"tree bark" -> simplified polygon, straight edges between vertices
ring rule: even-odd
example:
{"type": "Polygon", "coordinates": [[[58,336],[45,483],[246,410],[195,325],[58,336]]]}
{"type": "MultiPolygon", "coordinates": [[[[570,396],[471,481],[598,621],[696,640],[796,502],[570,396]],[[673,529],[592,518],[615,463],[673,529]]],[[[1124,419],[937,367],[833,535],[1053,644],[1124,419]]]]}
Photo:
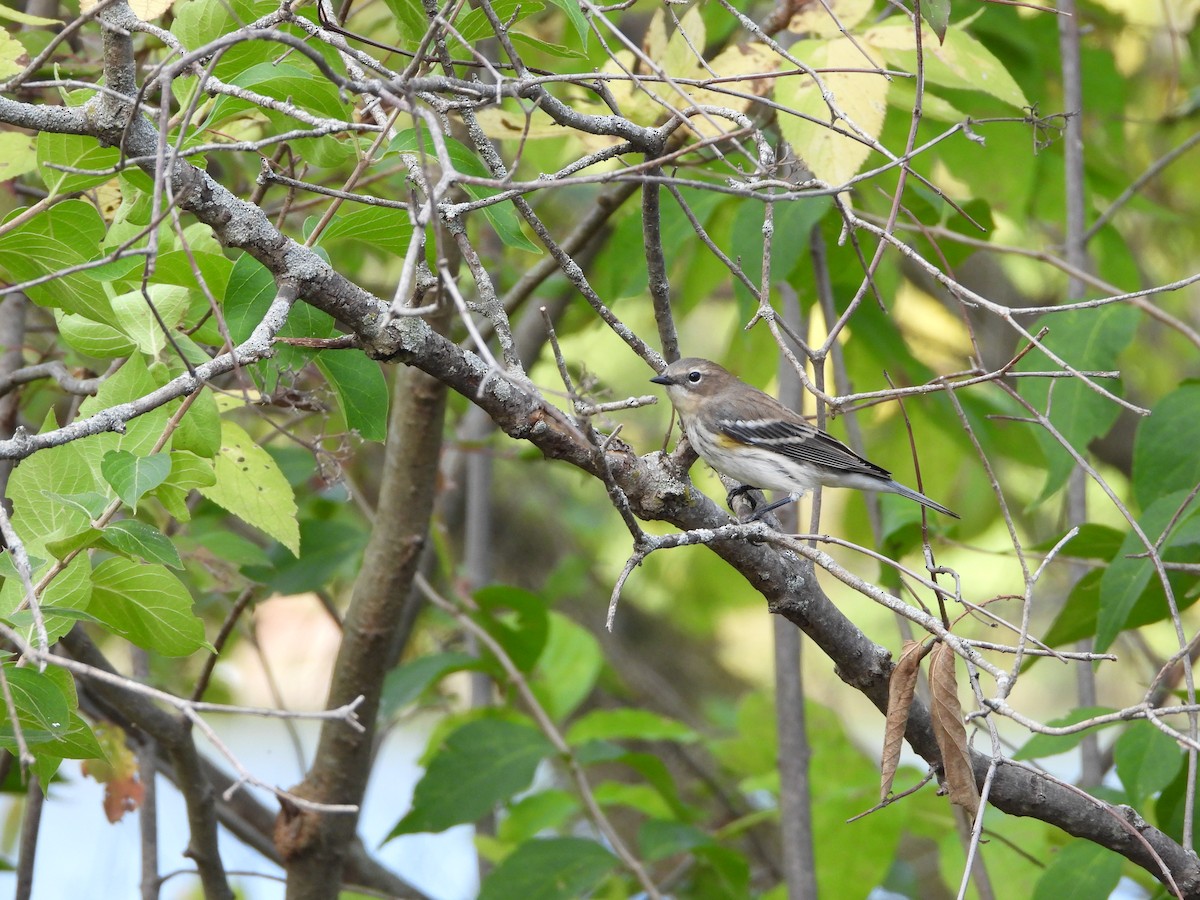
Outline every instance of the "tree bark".
{"type": "MultiPolygon", "coordinates": [[[[360,733],[339,722],[324,722],[314,763],[294,792],[318,802],[361,805],[370,772],[377,713],[391,645],[425,544],[434,503],[446,397],[445,386],[415,369],[398,368],[375,522],[343,626],[343,638],[334,669],[328,704],[331,709],[365,696],[357,712],[366,730],[360,733]]],[[[288,900],[331,900],[339,895],[347,853],[356,836],[358,814],[325,814],[285,808],[276,819],[275,842],[288,874],[288,900]]]]}

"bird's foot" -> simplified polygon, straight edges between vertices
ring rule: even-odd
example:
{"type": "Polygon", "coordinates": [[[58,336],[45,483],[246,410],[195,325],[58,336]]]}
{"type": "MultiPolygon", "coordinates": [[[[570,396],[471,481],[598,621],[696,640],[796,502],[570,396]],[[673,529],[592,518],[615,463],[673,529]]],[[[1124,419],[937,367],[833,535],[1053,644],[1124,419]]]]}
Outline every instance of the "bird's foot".
{"type": "Polygon", "coordinates": [[[759,509],[755,510],[749,520],[750,522],[759,521],[769,513],[790,503],[794,502],[800,497],[794,493],[775,501],[759,509]]]}
{"type": "Polygon", "coordinates": [[[758,490],[756,487],[746,484],[742,484],[728,491],[726,499],[728,507],[732,510],[736,499],[745,496],[752,509],[757,506],[757,502],[753,496],[750,496],[751,492],[758,490]]]}

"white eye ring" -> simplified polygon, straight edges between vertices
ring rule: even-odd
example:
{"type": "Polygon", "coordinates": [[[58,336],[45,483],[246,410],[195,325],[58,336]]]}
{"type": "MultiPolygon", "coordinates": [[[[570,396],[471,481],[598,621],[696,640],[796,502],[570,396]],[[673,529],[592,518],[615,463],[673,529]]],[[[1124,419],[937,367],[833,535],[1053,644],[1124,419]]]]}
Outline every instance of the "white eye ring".
{"type": "Polygon", "coordinates": [[[699,383],[702,378],[702,374],[698,371],[694,370],[689,372],[687,376],[688,381],[694,384],[699,383]]]}

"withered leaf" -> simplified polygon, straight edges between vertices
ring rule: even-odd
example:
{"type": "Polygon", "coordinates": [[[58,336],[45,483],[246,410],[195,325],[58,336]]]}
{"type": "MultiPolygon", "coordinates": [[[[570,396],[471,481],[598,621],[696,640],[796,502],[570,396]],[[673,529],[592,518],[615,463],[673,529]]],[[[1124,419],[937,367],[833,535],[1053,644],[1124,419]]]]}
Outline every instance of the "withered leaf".
{"type": "Polygon", "coordinates": [[[980,798],[974,775],[956,684],[956,656],[948,645],[940,642],[930,654],[931,712],[932,726],[943,760],[945,781],[951,802],[962,807],[973,821],[978,812],[980,798]]]}
{"type": "Polygon", "coordinates": [[[115,823],[121,820],[126,813],[138,810],[144,801],[144,784],[136,777],[130,776],[111,780],[106,783],[103,806],[107,818],[110,823],[115,823]]]}
{"type": "Polygon", "coordinates": [[[83,774],[105,785],[104,810],[110,823],[116,823],[128,812],[137,810],[144,801],[144,785],[141,780],[137,758],[126,742],[125,731],[114,725],[101,724],[96,725],[95,732],[99,743],[105,754],[104,758],[85,760],[81,766],[83,774]]]}
{"type": "Polygon", "coordinates": [[[906,640],[896,665],[891,674],[889,684],[889,696],[881,763],[881,785],[880,796],[881,802],[885,802],[891,792],[903,745],[903,740],[918,677],[920,661],[929,650],[929,646],[916,641],[906,640]]]}

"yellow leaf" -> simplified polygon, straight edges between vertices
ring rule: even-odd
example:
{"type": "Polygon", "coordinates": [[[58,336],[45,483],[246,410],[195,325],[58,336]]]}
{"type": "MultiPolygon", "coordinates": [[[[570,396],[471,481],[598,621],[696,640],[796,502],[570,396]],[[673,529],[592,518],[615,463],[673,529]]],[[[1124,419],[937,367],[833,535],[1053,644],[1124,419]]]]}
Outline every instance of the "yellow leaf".
{"type": "MultiPolygon", "coordinates": [[[[1029,105],[1022,90],[1002,63],[981,43],[958,24],[948,28],[944,42],[940,43],[928,27],[923,26],[922,36],[926,81],[931,84],[957,89],[982,91],[1021,109],[1029,105]]],[[[880,50],[890,64],[915,71],[915,33],[910,24],[882,26],[868,30],[861,39],[865,47],[880,50]]]]}
{"type": "Polygon", "coordinates": [[[788,25],[788,30],[794,33],[802,33],[814,37],[832,37],[840,33],[839,24],[849,31],[869,14],[874,4],[874,0],[826,0],[829,10],[818,0],[811,0],[801,11],[794,15],[788,25]]]}
{"type": "Polygon", "coordinates": [[[672,78],[695,78],[702,69],[702,55],[707,37],[698,2],[692,6],[683,17],[668,41],[665,53],[660,57],[651,57],[652,63],[660,64],[663,72],[672,78]]]}
{"type": "Polygon", "coordinates": [[[300,539],[294,493],[275,460],[238,425],[226,420],[222,422],[222,446],[215,461],[216,481],[213,485],[199,487],[200,493],[232,514],[274,538],[298,557],[300,539]]]}
{"type": "MultiPolygon", "coordinates": [[[[150,21],[161,16],[173,6],[175,0],[130,0],[130,7],[138,18],[144,21],[150,21]]],[[[81,0],[81,12],[86,13],[90,12],[98,6],[98,0],[81,0]]]]}
{"type": "Polygon", "coordinates": [[[1197,14],[1200,10],[1200,0],[1160,0],[1150,3],[1145,0],[1097,0],[1098,4],[1124,17],[1130,25],[1142,27],[1164,27],[1169,25],[1176,34],[1185,34],[1191,30],[1197,14]]]}
{"type": "Polygon", "coordinates": [[[18,41],[10,36],[7,31],[0,29],[0,78],[7,78],[21,72],[29,59],[24,46],[18,41]]]}
{"type": "MultiPolygon", "coordinates": [[[[841,185],[860,171],[872,151],[869,145],[841,119],[834,121],[829,107],[810,76],[798,75],[782,79],[776,90],[776,100],[785,107],[807,116],[780,114],[779,128],[797,155],[820,180],[830,185],[841,185]]],[[[823,74],[822,79],[836,106],[860,131],[871,139],[877,139],[885,122],[888,82],[883,76],[864,72],[831,71],[823,74]]],[[[865,62],[860,51],[845,37],[826,42],[806,41],[794,46],[791,52],[815,69],[827,68],[834,69],[861,68],[865,62]]]]}
{"type": "MultiPolygon", "coordinates": [[[[720,106],[745,114],[753,104],[753,99],[730,95],[729,91],[759,97],[766,96],[772,89],[773,79],[749,77],[755,75],[771,73],[779,68],[781,58],[765,44],[751,43],[728,47],[710,62],[709,67],[721,78],[739,78],[734,81],[723,81],[713,89],[697,88],[689,90],[692,101],[698,106],[720,106]]],[[[693,116],[692,123],[705,137],[737,129],[734,122],[714,117],[693,116]]]]}
{"type": "Polygon", "coordinates": [[[0,19],[11,21],[30,26],[61,26],[64,22],[60,19],[48,18],[29,14],[21,11],[0,7],[0,19]]]}
{"type": "Polygon", "coordinates": [[[0,181],[5,181],[33,171],[37,168],[35,139],[33,135],[19,133],[20,132],[0,132],[0,181]]]}
{"type": "MultiPolygon", "coordinates": [[[[669,38],[664,38],[666,26],[661,10],[652,20],[644,42],[645,58],[637,62],[635,71],[656,79],[644,81],[639,87],[626,81],[630,106],[626,114],[645,124],[661,122],[666,118],[669,109],[686,110],[691,106],[686,88],[668,83],[666,79],[693,79],[706,77],[699,54],[703,52],[706,33],[697,3],[685,14],[669,38]]],[[[620,104],[620,95],[614,94],[620,104]]]]}
{"type": "Polygon", "coordinates": [[[490,107],[476,111],[476,115],[485,133],[490,137],[497,139],[518,140],[523,138],[531,140],[568,137],[572,133],[556,123],[540,110],[535,110],[528,119],[521,111],[499,107],[490,107]]]}
{"type": "Polygon", "coordinates": [[[667,46],[667,39],[664,8],[660,7],[653,15],[643,38],[642,47],[647,57],[652,60],[658,60],[664,57],[667,46]]]}
{"type": "Polygon", "coordinates": [[[131,0],[131,7],[136,15],[144,21],[150,21],[161,16],[173,6],[175,0],[131,0]]]}

